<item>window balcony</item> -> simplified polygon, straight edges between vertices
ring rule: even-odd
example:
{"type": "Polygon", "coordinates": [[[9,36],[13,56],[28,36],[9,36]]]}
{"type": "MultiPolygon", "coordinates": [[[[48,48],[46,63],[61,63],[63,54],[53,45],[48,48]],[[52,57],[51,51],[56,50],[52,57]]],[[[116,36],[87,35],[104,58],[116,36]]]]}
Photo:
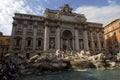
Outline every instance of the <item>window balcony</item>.
{"type": "Polygon", "coordinates": [[[19,46],[15,46],[14,45],[13,50],[20,50],[22,48],[19,46]]]}
{"type": "Polygon", "coordinates": [[[36,50],[43,50],[43,47],[36,47],[36,50]]]}
{"type": "Polygon", "coordinates": [[[30,51],[34,48],[31,46],[29,47],[25,47],[25,50],[30,51]]]}

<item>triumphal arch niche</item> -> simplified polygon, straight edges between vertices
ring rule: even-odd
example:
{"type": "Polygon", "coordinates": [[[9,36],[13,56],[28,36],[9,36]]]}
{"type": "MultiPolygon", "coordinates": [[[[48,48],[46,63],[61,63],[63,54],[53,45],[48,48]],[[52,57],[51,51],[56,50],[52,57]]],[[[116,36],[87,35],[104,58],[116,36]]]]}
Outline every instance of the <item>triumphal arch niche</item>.
{"type": "Polygon", "coordinates": [[[103,30],[102,24],[98,23],[91,22],[87,22],[87,18],[83,15],[85,14],[79,14],[72,12],[72,8],[67,4],[65,4],[58,10],[52,10],[47,8],[45,11],[43,16],[32,15],[28,14],[15,13],[15,16],[13,17],[14,21],[13,19],[12,37],[10,45],[10,51],[14,53],[24,53],[32,55],[32,53],[39,53],[45,51],[45,52],[49,52],[53,51],[54,52],[59,49],[59,50],[64,51],[64,50],[71,51],[77,51],[84,50],[88,51],[88,50],[92,52],[97,53],[104,51],[105,51],[105,46],[103,30]]]}
{"type": "Polygon", "coordinates": [[[72,32],[68,30],[64,30],[62,34],[62,38],[63,36],[62,41],[63,41],[62,48],[64,50],[69,50],[67,51],[73,50],[73,43],[72,45],[73,37],[72,32]]]}

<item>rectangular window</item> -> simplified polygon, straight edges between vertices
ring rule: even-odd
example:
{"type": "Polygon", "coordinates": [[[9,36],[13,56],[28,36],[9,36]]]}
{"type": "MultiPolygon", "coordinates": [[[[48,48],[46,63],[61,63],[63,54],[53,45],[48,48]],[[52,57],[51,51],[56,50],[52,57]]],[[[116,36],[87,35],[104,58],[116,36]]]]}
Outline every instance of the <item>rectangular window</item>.
{"type": "Polygon", "coordinates": [[[20,44],[20,40],[18,38],[16,41],[16,46],[19,46],[20,44]]]}
{"type": "Polygon", "coordinates": [[[104,41],[101,41],[101,47],[104,48],[104,41]]]}
{"type": "Polygon", "coordinates": [[[43,26],[38,26],[38,31],[42,31],[43,30],[43,26]]]}
{"type": "Polygon", "coordinates": [[[116,36],[116,32],[114,32],[114,36],[116,36]]]}
{"type": "Polygon", "coordinates": [[[96,48],[98,48],[98,42],[96,40],[94,43],[96,48]]]}
{"type": "Polygon", "coordinates": [[[20,39],[15,39],[15,46],[20,46],[20,39]]]}
{"type": "Polygon", "coordinates": [[[31,29],[33,29],[33,26],[31,25],[28,27],[31,29]]]}
{"type": "Polygon", "coordinates": [[[17,29],[20,30],[22,29],[22,24],[17,24],[17,29]]]}
{"type": "Polygon", "coordinates": [[[41,47],[42,43],[42,41],[40,40],[38,40],[38,47],[41,47]]]}
{"type": "Polygon", "coordinates": [[[119,32],[120,34],[120,29],[119,32]]]}
{"type": "Polygon", "coordinates": [[[28,40],[27,42],[27,46],[31,46],[31,40],[28,40]]]}
{"type": "Polygon", "coordinates": [[[28,27],[28,29],[32,30],[33,29],[33,25],[31,24],[29,24],[28,27]]]}
{"type": "Polygon", "coordinates": [[[95,32],[94,30],[93,35],[96,35],[96,31],[95,32]]]}
{"type": "Polygon", "coordinates": [[[79,30],[79,35],[83,35],[83,30],[79,30]]]}
{"type": "Polygon", "coordinates": [[[114,26],[113,25],[112,30],[114,30],[114,26]]]}

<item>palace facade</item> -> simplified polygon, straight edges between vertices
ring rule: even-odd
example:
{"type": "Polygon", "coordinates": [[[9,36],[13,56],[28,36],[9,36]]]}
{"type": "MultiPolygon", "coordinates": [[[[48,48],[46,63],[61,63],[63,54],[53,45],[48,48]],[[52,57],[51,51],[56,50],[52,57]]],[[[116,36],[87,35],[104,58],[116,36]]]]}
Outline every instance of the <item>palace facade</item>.
{"type": "Polygon", "coordinates": [[[73,13],[72,10],[68,4],[63,5],[65,6],[60,7],[60,10],[52,10],[47,8],[45,11],[43,16],[32,15],[28,14],[15,13],[15,15],[13,18],[12,38],[11,41],[10,49],[9,51],[14,54],[22,54],[26,56],[28,58],[33,55],[35,54],[39,54],[45,52],[54,52],[59,49],[59,50],[64,51],[82,51],[80,50],[90,51],[90,52],[95,54],[96,53],[105,52],[105,48],[104,33],[103,25],[101,23],[87,22],[87,18],[82,14],[73,13]]]}
{"type": "Polygon", "coordinates": [[[12,36],[7,36],[2,34],[2,32],[0,32],[0,58],[1,58],[6,54],[8,53],[9,45],[11,37],[12,36]]]}
{"type": "Polygon", "coordinates": [[[104,27],[105,38],[107,47],[109,51],[110,52],[115,54],[120,52],[120,18],[118,19],[117,19],[113,21],[104,27]]]}

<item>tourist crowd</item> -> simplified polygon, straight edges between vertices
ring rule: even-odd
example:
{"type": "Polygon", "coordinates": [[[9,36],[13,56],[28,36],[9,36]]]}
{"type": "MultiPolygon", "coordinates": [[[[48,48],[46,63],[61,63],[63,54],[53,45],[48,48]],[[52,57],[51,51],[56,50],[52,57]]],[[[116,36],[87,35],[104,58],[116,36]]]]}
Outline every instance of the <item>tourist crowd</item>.
{"type": "Polygon", "coordinates": [[[15,80],[17,76],[17,74],[19,71],[19,65],[11,62],[0,61],[0,80],[15,80]]]}

